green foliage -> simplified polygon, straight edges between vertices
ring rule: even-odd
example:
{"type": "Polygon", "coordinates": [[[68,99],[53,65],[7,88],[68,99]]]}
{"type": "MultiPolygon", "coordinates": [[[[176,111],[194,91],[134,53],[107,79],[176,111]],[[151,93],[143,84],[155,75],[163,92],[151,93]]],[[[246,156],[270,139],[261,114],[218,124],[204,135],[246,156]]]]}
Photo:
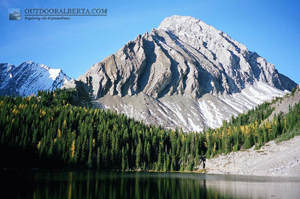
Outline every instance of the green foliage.
{"type": "Polygon", "coordinates": [[[300,131],[298,130],[292,130],[291,132],[284,134],[283,134],[280,136],[279,137],[277,140],[277,142],[280,142],[288,140],[296,136],[299,136],[300,135],[300,131]]]}
{"type": "Polygon", "coordinates": [[[292,94],[293,96],[296,91],[296,89],[294,87],[291,92],[291,96],[292,94]]]}
{"type": "Polygon", "coordinates": [[[122,115],[98,109],[78,106],[78,92],[73,90],[59,90],[52,92],[39,92],[37,97],[0,97],[0,146],[1,168],[25,168],[30,169],[36,167],[42,169],[82,169],[105,170],[121,170],[126,171],[135,170],[180,171],[186,170],[191,171],[199,164],[199,159],[204,153],[208,159],[218,154],[250,148],[254,145],[256,149],[260,148],[264,143],[279,137],[283,140],[299,134],[300,124],[300,103],[296,104],[287,115],[279,114],[270,122],[264,121],[273,111],[269,103],[265,103],[246,113],[242,114],[228,122],[224,121],[223,125],[217,129],[209,129],[200,133],[191,132],[187,133],[177,130],[164,130],[159,126],[149,126],[122,115]]]}
{"type": "Polygon", "coordinates": [[[0,163],[0,168],[25,168],[29,169],[35,167],[43,169],[80,169],[115,170],[133,170],[137,169],[167,171],[179,170],[180,166],[180,162],[185,161],[185,167],[195,161],[195,152],[199,153],[206,150],[203,142],[198,142],[196,146],[191,143],[197,140],[204,140],[204,135],[194,133],[186,134],[182,132],[171,130],[164,130],[160,127],[148,126],[129,118],[124,115],[118,115],[109,111],[84,107],[73,106],[72,104],[76,104],[76,91],[64,90],[60,90],[52,92],[44,92],[40,91],[36,97],[0,97],[0,107],[1,111],[0,116],[0,156],[3,157],[0,163]]]}

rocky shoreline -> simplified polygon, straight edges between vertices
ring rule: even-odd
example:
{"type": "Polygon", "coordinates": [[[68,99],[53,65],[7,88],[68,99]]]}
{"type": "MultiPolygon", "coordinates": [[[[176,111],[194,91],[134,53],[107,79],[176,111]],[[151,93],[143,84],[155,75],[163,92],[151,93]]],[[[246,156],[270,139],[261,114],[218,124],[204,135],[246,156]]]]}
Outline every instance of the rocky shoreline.
{"type": "Polygon", "coordinates": [[[242,175],[265,176],[270,176],[293,177],[300,177],[300,136],[297,136],[289,140],[278,143],[275,141],[271,141],[267,143],[262,147],[258,150],[254,150],[254,147],[247,150],[243,150],[236,152],[232,152],[226,155],[223,154],[211,159],[207,159],[206,164],[206,173],[211,174],[229,174],[242,175]]]}

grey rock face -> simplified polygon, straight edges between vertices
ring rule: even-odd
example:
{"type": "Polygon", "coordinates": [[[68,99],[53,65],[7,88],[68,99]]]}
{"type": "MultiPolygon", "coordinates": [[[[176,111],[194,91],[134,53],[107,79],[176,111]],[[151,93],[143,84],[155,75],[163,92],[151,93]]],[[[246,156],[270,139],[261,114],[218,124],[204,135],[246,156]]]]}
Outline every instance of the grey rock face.
{"type": "Polygon", "coordinates": [[[212,27],[197,19],[190,17],[173,16],[165,19],[157,29],[153,29],[149,34],[140,35],[133,41],[128,43],[116,53],[108,57],[101,62],[94,65],[85,75],[81,76],[78,80],[82,81],[89,85],[91,95],[96,99],[107,94],[113,95],[117,95],[121,97],[128,95],[132,96],[142,92],[152,97],[157,98],[167,95],[175,95],[188,96],[194,99],[198,99],[206,93],[222,94],[223,93],[234,93],[239,92],[248,85],[253,85],[254,82],[260,81],[264,82],[281,90],[290,90],[297,85],[293,81],[278,73],[273,64],[269,63],[256,53],[251,52],[243,45],[233,40],[226,34],[212,27]]]}
{"type": "Polygon", "coordinates": [[[52,90],[57,89],[62,87],[66,81],[70,80],[62,70],[58,69],[51,69],[50,67],[40,64],[29,61],[28,62],[24,62],[18,66],[11,65],[7,63],[0,63],[0,95],[10,95],[14,94],[16,96],[27,96],[32,94],[36,94],[40,90],[52,90]]]}
{"type": "Polygon", "coordinates": [[[236,115],[274,96],[283,95],[285,90],[289,90],[296,87],[296,83],[278,72],[273,65],[254,52],[250,52],[245,46],[231,39],[228,35],[201,21],[192,17],[172,16],[164,20],[157,29],[153,29],[150,33],[138,36],[132,41],[127,43],[124,47],[114,54],[107,57],[101,62],[95,64],[82,76],[77,80],[84,82],[90,95],[94,100],[95,106],[114,109],[120,113],[124,113],[139,120],[143,120],[151,125],[159,123],[168,128],[180,127],[186,130],[200,130],[207,127],[218,127],[224,119],[229,119],[232,115],[236,115]]]}

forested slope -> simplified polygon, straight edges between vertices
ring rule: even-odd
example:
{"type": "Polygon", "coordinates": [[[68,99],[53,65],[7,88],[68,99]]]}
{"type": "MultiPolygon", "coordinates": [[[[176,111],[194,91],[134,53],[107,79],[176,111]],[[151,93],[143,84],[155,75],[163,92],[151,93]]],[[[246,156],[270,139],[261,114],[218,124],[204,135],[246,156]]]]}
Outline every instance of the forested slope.
{"type": "Polygon", "coordinates": [[[39,92],[37,96],[25,97],[0,97],[0,158],[0,168],[19,169],[83,169],[106,170],[150,170],[165,171],[194,170],[199,161],[200,156],[205,154],[209,157],[222,153],[226,153],[244,148],[249,148],[255,144],[257,149],[266,142],[277,138],[282,135],[291,136],[298,134],[300,126],[300,106],[299,102],[284,116],[280,114],[275,116],[272,122],[263,122],[276,109],[269,103],[265,103],[246,113],[234,118],[230,122],[226,122],[218,129],[209,129],[203,132],[193,132],[185,133],[179,130],[166,130],[158,126],[149,126],[122,115],[99,109],[75,106],[79,104],[76,90],[57,90],[52,92],[39,92]]]}

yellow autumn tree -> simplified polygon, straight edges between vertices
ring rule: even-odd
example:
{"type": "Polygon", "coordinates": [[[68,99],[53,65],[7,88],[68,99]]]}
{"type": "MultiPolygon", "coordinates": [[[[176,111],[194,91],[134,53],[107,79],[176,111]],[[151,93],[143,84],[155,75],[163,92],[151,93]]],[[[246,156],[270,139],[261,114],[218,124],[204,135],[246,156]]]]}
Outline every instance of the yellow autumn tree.
{"type": "Polygon", "coordinates": [[[71,152],[71,158],[74,158],[75,156],[75,140],[72,141],[71,150],[70,148],[71,152]]]}
{"type": "Polygon", "coordinates": [[[63,122],[63,126],[62,127],[63,129],[67,129],[67,121],[65,119],[63,122]]]}

